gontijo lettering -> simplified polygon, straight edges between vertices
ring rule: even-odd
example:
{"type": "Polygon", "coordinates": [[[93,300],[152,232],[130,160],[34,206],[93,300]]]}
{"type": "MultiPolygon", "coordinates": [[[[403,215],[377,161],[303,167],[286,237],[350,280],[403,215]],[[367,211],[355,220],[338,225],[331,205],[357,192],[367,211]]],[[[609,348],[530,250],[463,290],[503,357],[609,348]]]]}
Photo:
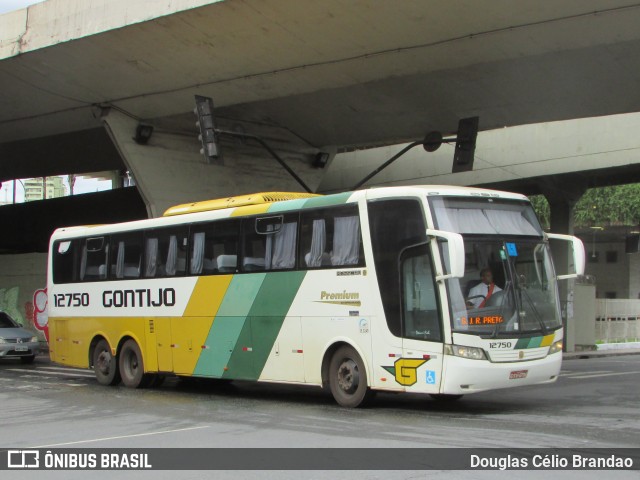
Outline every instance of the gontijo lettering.
{"type": "Polygon", "coordinates": [[[107,290],[103,292],[102,299],[103,306],[108,308],[113,307],[119,308],[126,307],[149,307],[174,306],[176,302],[176,291],[172,288],[166,288],[150,289],[107,290]]]}

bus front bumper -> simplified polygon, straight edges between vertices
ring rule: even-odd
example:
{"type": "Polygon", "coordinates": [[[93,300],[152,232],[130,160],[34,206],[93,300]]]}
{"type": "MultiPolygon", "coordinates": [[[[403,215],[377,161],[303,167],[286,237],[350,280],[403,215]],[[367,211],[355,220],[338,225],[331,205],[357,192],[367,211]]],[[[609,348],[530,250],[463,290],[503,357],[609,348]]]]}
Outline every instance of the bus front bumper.
{"type": "Polygon", "coordinates": [[[521,362],[492,363],[487,360],[475,360],[451,356],[444,356],[444,380],[441,386],[441,394],[470,394],[489,390],[554,382],[559,376],[562,359],[562,353],[558,352],[539,359],[521,362]]]}

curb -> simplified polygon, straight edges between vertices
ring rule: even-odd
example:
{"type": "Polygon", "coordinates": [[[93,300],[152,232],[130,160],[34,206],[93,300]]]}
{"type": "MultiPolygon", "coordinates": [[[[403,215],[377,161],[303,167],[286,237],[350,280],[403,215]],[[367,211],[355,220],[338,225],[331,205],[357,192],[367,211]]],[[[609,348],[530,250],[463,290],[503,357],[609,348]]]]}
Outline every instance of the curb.
{"type": "Polygon", "coordinates": [[[635,355],[640,355],[640,349],[609,349],[611,350],[591,351],[569,352],[563,353],[563,360],[587,359],[591,358],[608,357],[612,356],[635,355]]]}

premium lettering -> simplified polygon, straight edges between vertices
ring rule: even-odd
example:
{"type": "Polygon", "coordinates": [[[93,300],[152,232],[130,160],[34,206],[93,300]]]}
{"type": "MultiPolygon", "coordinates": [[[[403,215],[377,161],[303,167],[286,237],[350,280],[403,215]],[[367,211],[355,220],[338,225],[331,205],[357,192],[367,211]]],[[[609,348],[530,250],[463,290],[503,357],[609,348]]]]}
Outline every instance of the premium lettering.
{"type": "Polygon", "coordinates": [[[359,300],[359,293],[347,292],[346,290],[342,292],[331,292],[321,291],[321,300],[359,300]]]}

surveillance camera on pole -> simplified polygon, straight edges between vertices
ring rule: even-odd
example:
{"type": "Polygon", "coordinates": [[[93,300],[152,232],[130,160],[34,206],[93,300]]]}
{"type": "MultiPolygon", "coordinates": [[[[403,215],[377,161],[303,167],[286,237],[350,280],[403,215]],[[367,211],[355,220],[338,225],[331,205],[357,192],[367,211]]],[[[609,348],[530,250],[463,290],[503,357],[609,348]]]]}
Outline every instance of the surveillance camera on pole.
{"type": "Polygon", "coordinates": [[[200,150],[209,164],[220,158],[221,154],[216,133],[213,112],[213,102],[212,98],[196,95],[195,96],[196,107],[194,111],[198,118],[196,125],[199,129],[200,133],[199,138],[202,144],[202,149],[200,150]]]}

